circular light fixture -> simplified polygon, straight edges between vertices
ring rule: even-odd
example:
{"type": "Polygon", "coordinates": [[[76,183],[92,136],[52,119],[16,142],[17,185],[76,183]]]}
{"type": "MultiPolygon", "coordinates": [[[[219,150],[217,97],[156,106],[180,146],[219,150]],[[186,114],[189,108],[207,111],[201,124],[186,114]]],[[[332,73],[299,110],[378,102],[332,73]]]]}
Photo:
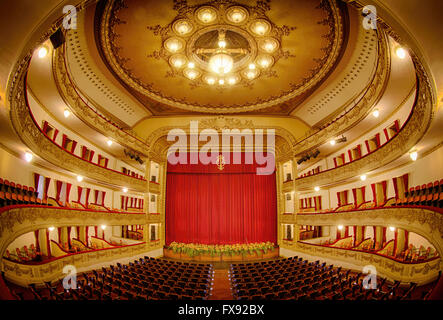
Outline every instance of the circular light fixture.
{"type": "Polygon", "coordinates": [[[25,155],[25,159],[28,163],[32,161],[33,157],[33,156],[30,152],[26,152],[25,155]]]}
{"type": "Polygon", "coordinates": [[[313,189],[317,192],[320,191],[320,187],[317,186],[313,189]]]}
{"type": "Polygon", "coordinates": [[[252,70],[256,69],[256,65],[254,63],[250,63],[248,66],[249,69],[252,70]]]}
{"type": "Polygon", "coordinates": [[[83,177],[80,175],[77,176],[77,181],[80,182],[84,181],[83,180],[83,177]]]}
{"type": "Polygon", "coordinates": [[[43,58],[47,55],[48,51],[47,47],[45,46],[43,46],[39,48],[38,51],[38,56],[39,58],[43,58]]]}
{"type": "Polygon", "coordinates": [[[207,24],[211,23],[216,20],[217,14],[217,13],[215,9],[211,7],[203,7],[199,9],[196,14],[199,21],[205,24],[207,24]]]}
{"type": "Polygon", "coordinates": [[[250,80],[251,80],[255,78],[259,75],[259,71],[256,69],[249,69],[248,71],[248,69],[243,72],[243,76],[250,80]]]}
{"type": "Polygon", "coordinates": [[[367,177],[366,174],[364,174],[360,176],[361,181],[365,181],[367,177]]]}
{"type": "Polygon", "coordinates": [[[343,225],[339,225],[337,226],[338,230],[342,230],[343,229],[343,225]]]}
{"type": "Polygon", "coordinates": [[[271,26],[269,22],[265,20],[261,19],[259,19],[257,20],[251,24],[251,31],[257,35],[259,36],[263,36],[269,33],[271,26]]]}
{"type": "Polygon", "coordinates": [[[331,139],[333,140],[329,140],[331,141],[329,142],[331,146],[334,146],[336,143],[335,139],[331,139]]]}
{"type": "Polygon", "coordinates": [[[186,64],[187,60],[186,56],[182,54],[178,54],[171,56],[169,60],[170,64],[174,67],[178,69],[182,68],[182,67],[186,64]]]}
{"type": "Polygon", "coordinates": [[[71,112],[67,109],[65,109],[63,113],[65,118],[68,118],[70,116],[71,112]]]}
{"type": "Polygon", "coordinates": [[[269,53],[272,53],[276,51],[279,46],[279,42],[273,38],[267,38],[260,43],[260,48],[265,51],[269,53]]]}
{"type": "Polygon", "coordinates": [[[230,7],[227,11],[226,16],[228,20],[229,21],[236,24],[239,24],[245,21],[248,16],[248,14],[247,10],[242,7],[238,6],[232,6],[234,7],[230,7]]]}
{"type": "Polygon", "coordinates": [[[225,48],[226,46],[226,41],[224,40],[220,40],[218,43],[219,48],[225,48]]]}
{"type": "Polygon", "coordinates": [[[418,157],[418,155],[417,151],[414,151],[410,152],[410,158],[414,161],[416,161],[418,157]]]}
{"type": "Polygon", "coordinates": [[[204,78],[204,81],[210,85],[211,85],[215,84],[216,80],[215,77],[214,77],[210,75],[206,75],[204,78]]]}
{"type": "Polygon", "coordinates": [[[125,193],[129,192],[128,191],[128,188],[125,187],[121,190],[125,193]]]}
{"type": "Polygon", "coordinates": [[[258,57],[257,62],[260,67],[264,69],[269,68],[274,62],[274,60],[272,56],[268,55],[262,55],[258,57]]]}
{"type": "Polygon", "coordinates": [[[218,84],[220,85],[224,85],[225,84],[225,80],[223,79],[219,79],[218,84]]]}
{"type": "Polygon", "coordinates": [[[218,74],[225,74],[231,71],[233,67],[234,62],[232,57],[229,55],[222,53],[218,53],[220,54],[216,54],[209,59],[209,65],[212,71],[213,71],[218,74]]]}
{"type": "Polygon", "coordinates": [[[395,231],[395,227],[391,226],[389,227],[390,231],[393,231],[391,232],[395,231]]]}
{"type": "Polygon", "coordinates": [[[193,62],[189,62],[187,66],[187,67],[191,69],[195,67],[195,63],[193,62]]]}
{"type": "Polygon", "coordinates": [[[53,231],[56,229],[52,226],[48,228],[49,231],[53,231]]]}
{"type": "Polygon", "coordinates": [[[106,229],[106,225],[101,225],[101,229],[104,230],[106,229]]]}
{"type": "Polygon", "coordinates": [[[198,70],[194,69],[185,69],[184,72],[184,74],[188,79],[193,80],[199,77],[200,76],[200,72],[198,70]]]}
{"type": "Polygon", "coordinates": [[[107,141],[107,145],[110,146],[112,146],[113,142],[112,140],[108,139],[107,141]]]}
{"type": "Polygon", "coordinates": [[[404,59],[405,58],[407,53],[405,49],[401,47],[398,47],[395,52],[396,52],[396,54],[400,59],[404,59]]]}
{"type": "Polygon", "coordinates": [[[164,43],[165,48],[170,52],[173,53],[179,52],[183,50],[184,46],[184,42],[182,39],[171,37],[173,38],[168,38],[164,43]]]}
{"type": "Polygon", "coordinates": [[[175,32],[179,35],[186,35],[190,33],[192,31],[193,27],[191,23],[187,20],[178,20],[173,24],[173,28],[175,32]]]}
{"type": "Polygon", "coordinates": [[[240,80],[238,75],[232,75],[228,77],[228,82],[230,85],[234,85],[235,84],[240,80]]]}
{"type": "Polygon", "coordinates": [[[380,114],[379,109],[374,109],[372,113],[372,115],[376,118],[378,118],[380,114]]]}

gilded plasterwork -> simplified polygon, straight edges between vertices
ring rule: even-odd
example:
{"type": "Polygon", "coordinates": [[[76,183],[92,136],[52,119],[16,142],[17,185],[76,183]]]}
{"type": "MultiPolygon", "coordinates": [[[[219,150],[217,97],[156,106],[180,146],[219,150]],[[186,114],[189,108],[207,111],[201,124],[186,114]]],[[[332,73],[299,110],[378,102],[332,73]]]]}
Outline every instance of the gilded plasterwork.
{"type": "Polygon", "coordinates": [[[434,211],[421,208],[408,208],[386,207],[388,208],[353,211],[324,214],[296,214],[296,221],[298,225],[313,225],[317,226],[332,225],[338,225],[365,226],[369,225],[382,226],[393,226],[417,233],[425,238],[434,246],[441,257],[443,254],[443,216],[439,213],[434,211]]]}
{"type": "Polygon", "coordinates": [[[146,223],[146,214],[129,214],[110,212],[102,212],[54,208],[49,207],[45,208],[35,207],[23,207],[21,208],[16,208],[3,212],[0,216],[0,257],[2,257],[8,245],[14,240],[21,235],[39,229],[44,229],[50,226],[58,227],[67,226],[76,226],[107,225],[134,225],[146,223]]]}
{"type": "MultiPolygon", "coordinates": [[[[293,5],[291,1],[260,2],[251,11],[256,19],[268,15],[277,37],[283,37],[282,46],[275,60],[288,60],[288,64],[276,61],[274,67],[276,76],[265,81],[258,78],[254,80],[253,89],[249,86],[226,90],[226,94],[214,95],[216,88],[189,88],[187,84],[188,80],[171,74],[169,64],[162,60],[167,58],[162,49],[162,39],[168,37],[172,31],[170,27],[161,27],[190,16],[196,8],[185,1],[175,1],[175,8],[179,14],[177,18],[170,2],[145,2],[141,3],[118,0],[109,3],[104,10],[100,29],[101,45],[107,61],[117,76],[132,88],[160,103],[187,110],[199,112],[224,113],[253,111],[282,104],[305,92],[325,77],[339,55],[343,38],[343,21],[335,1],[323,0],[317,2],[307,1],[298,3],[298,16],[284,19],[283,12],[289,12],[288,8],[293,5]],[[158,27],[150,27],[159,39],[148,35],[138,33],[142,43],[130,44],[127,36],[139,28],[141,16],[145,16],[146,21],[160,22],[158,27]],[[293,31],[287,26],[279,27],[272,22],[274,14],[284,21],[293,21],[310,25],[318,34],[319,38],[307,37],[306,29],[293,31]],[[164,18],[155,18],[149,11],[168,11],[164,18]],[[145,47],[151,58],[135,51],[145,47]],[[124,49],[129,47],[135,48],[129,53],[124,49]],[[133,19],[136,8],[138,13],[137,18],[133,19]],[[181,87],[180,93],[174,88],[181,87]],[[293,51],[293,45],[299,49],[293,51]],[[305,43],[302,51],[301,42],[305,43]]],[[[233,0],[225,1],[209,1],[207,5],[219,4],[228,7],[236,4],[233,0]]]]}

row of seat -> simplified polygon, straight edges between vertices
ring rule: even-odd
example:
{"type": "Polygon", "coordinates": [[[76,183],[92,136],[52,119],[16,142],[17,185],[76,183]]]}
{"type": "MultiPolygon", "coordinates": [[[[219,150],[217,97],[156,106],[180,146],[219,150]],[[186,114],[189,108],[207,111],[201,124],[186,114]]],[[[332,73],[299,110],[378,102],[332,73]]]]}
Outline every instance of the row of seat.
{"type": "Polygon", "coordinates": [[[397,199],[393,206],[411,205],[415,205],[432,206],[436,207],[443,208],[443,178],[439,181],[429,182],[429,183],[416,186],[415,188],[411,187],[405,194],[403,198],[397,199]]]}
{"type": "Polygon", "coordinates": [[[25,186],[5,179],[0,178],[0,207],[11,205],[26,204],[49,205],[47,199],[39,199],[37,191],[32,187],[25,186]]]}
{"type": "Polygon", "coordinates": [[[376,278],[376,288],[371,289],[372,283],[365,283],[361,273],[354,274],[349,270],[344,270],[340,267],[336,268],[332,265],[320,264],[320,261],[311,262],[298,257],[292,257],[287,259],[278,260],[273,263],[257,263],[245,265],[238,264],[230,266],[229,275],[232,293],[235,299],[240,300],[272,299],[285,300],[293,299],[324,300],[342,300],[346,299],[355,300],[384,300],[397,299],[402,300],[416,298],[415,291],[418,285],[411,283],[407,288],[401,288],[398,281],[392,284],[387,283],[386,278],[376,278]]]}
{"type": "Polygon", "coordinates": [[[15,251],[15,255],[10,253],[7,249],[5,253],[7,259],[14,261],[25,262],[35,261],[39,259],[40,253],[36,248],[34,244],[32,243],[29,248],[25,245],[21,248],[16,248],[15,251]]]}
{"type": "Polygon", "coordinates": [[[82,274],[77,281],[78,285],[77,290],[67,290],[63,288],[61,281],[55,285],[49,282],[44,289],[37,289],[35,285],[28,287],[35,299],[68,300],[123,300],[132,299],[155,300],[194,299],[199,300],[208,298],[212,291],[213,268],[210,264],[184,264],[171,261],[165,262],[160,259],[145,257],[125,265],[119,264],[82,274]]]}

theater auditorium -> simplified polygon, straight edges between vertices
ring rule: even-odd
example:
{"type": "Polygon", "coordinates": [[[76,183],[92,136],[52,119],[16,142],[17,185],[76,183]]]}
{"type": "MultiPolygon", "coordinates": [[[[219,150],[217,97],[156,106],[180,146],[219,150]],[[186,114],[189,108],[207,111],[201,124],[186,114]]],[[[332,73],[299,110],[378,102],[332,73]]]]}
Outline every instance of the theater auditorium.
{"type": "Polygon", "coordinates": [[[203,307],[204,300],[343,300],[364,301],[433,300],[443,298],[442,262],[443,246],[443,44],[440,38],[442,2],[438,0],[161,0],[20,0],[0,3],[0,300],[199,300],[203,307]]]}

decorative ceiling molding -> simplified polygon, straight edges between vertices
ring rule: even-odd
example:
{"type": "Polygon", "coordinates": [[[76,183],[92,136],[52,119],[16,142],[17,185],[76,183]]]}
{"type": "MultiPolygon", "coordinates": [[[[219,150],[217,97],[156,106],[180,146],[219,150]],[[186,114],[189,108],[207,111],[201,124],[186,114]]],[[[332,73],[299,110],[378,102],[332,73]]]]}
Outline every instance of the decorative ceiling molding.
{"type": "Polygon", "coordinates": [[[371,109],[379,100],[384,92],[389,79],[390,61],[388,50],[386,34],[381,29],[377,29],[378,45],[378,58],[377,65],[373,80],[367,87],[365,92],[357,103],[351,108],[341,115],[331,123],[321,128],[313,129],[297,142],[294,148],[294,152],[297,156],[302,153],[315,148],[334,137],[338,136],[346,131],[367,116],[371,109]]]}
{"type": "MultiPolygon", "coordinates": [[[[328,44],[324,49],[324,57],[316,62],[321,66],[312,69],[308,77],[304,77],[300,83],[293,83],[290,90],[283,91],[278,95],[273,95],[266,99],[259,98],[254,102],[247,102],[243,104],[215,105],[173,97],[164,94],[151,83],[147,84],[136,76],[133,69],[125,67],[130,58],[121,56],[121,50],[115,42],[123,36],[114,30],[116,26],[124,25],[128,23],[118,17],[120,13],[129,7],[123,0],[115,0],[108,3],[105,8],[102,17],[100,35],[102,48],[106,60],[118,78],[134,89],[159,103],[194,112],[213,113],[228,113],[249,112],[266,108],[287,102],[311,88],[329,73],[341,51],[341,45],[343,41],[343,22],[336,1],[322,0],[316,9],[325,11],[327,18],[317,23],[321,25],[328,26],[331,31],[323,37],[328,40],[328,44]]],[[[194,6],[187,6],[186,0],[176,3],[176,9],[180,9],[179,14],[180,19],[187,17],[189,12],[195,10],[194,6]],[[189,8],[183,11],[183,7],[189,8]]],[[[173,32],[171,28],[159,26],[153,30],[165,38],[173,32]]],[[[226,0],[224,1],[210,1],[207,5],[220,2],[225,5],[238,5],[234,1],[226,0]]],[[[160,58],[165,55],[160,52],[154,56],[160,58]]],[[[283,28],[282,34],[288,33],[287,28],[283,28]]]]}
{"type": "Polygon", "coordinates": [[[65,48],[61,47],[55,50],[53,62],[53,70],[54,78],[58,88],[59,93],[70,108],[77,117],[96,130],[114,140],[123,146],[136,151],[144,155],[147,155],[147,151],[150,146],[131,129],[124,129],[117,126],[86,103],[78,93],[76,84],[71,81],[71,77],[66,67],[66,61],[65,48]]]}

